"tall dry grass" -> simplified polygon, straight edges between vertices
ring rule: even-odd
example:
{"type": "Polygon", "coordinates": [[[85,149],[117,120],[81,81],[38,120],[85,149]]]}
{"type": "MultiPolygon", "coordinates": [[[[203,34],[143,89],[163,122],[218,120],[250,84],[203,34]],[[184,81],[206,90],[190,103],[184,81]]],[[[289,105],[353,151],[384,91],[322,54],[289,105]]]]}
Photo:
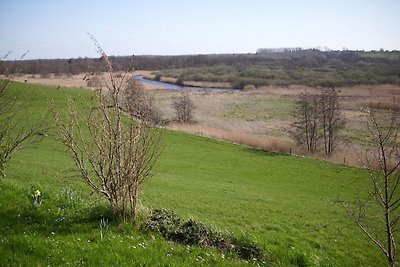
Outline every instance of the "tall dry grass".
{"type": "Polygon", "coordinates": [[[202,125],[190,124],[172,124],[167,127],[173,130],[186,132],[201,136],[247,146],[253,148],[287,154],[291,154],[299,156],[311,157],[336,163],[354,166],[363,166],[363,163],[365,155],[365,148],[359,145],[353,144],[340,144],[336,152],[331,157],[327,157],[322,151],[312,154],[305,149],[302,148],[297,145],[294,140],[284,136],[280,137],[252,134],[240,132],[235,132],[217,128],[202,125]]]}
{"type": "Polygon", "coordinates": [[[300,151],[294,141],[288,138],[284,137],[280,137],[264,136],[240,132],[229,131],[218,128],[208,127],[210,126],[187,124],[172,124],[168,127],[174,130],[182,131],[219,140],[221,140],[243,145],[259,149],[266,150],[283,153],[290,153],[291,151],[294,153],[300,151]]]}
{"type": "MultiPolygon", "coordinates": [[[[393,85],[385,84],[383,85],[360,85],[349,87],[343,87],[337,88],[341,97],[346,96],[354,96],[363,98],[382,96],[382,97],[395,96],[400,96],[400,85],[393,85]]],[[[307,91],[312,94],[316,94],[322,92],[323,88],[298,85],[290,85],[289,87],[269,86],[261,86],[253,91],[262,94],[274,95],[281,96],[296,96],[305,91],[307,91]]]]}
{"type": "Polygon", "coordinates": [[[380,100],[382,101],[373,100],[364,104],[364,107],[366,107],[378,110],[398,111],[400,111],[399,99],[395,99],[397,98],[390,100],[380,100]]]}
{"type": "Polygon", "coordinates": [[[196,81],[184,81],[184,85],[191,86],[209,88],[222,88],[229,89],[232,87],[230,83],[226,82],[214,82],[196,81]]]}
{"type": "MultiPolygon", "coordinates": [[[[57,86],[70,87],[81,88],[88,89],[86,88],[93,89],[87,86],[87,80],[84,78],[88,75],[82,72],[81,74],[71,75],[69,76],[65,74],[61,75],[57,75],[51,74],[47,77],[43,77],[39,74],[22,74],[13,77],[13,80],[21,82],[25,82],[37,84],[53,85],[57,86]]],[[[144,71],[140,70],[133,73],[136,75],[145,76],[150,75],[151,71],[144,71]]],[[[106,73],[99,74],[104,78],[108,78],[106,73]]],[[[4,75],[0,75],[0,79],[4,79],[5,77],[4,75]]],[[[154,89],[157,87],[151,87],[151,85],[149,89],[154,89]]],[[[147,89],[147,85],[145,88],[147,89]]]]}

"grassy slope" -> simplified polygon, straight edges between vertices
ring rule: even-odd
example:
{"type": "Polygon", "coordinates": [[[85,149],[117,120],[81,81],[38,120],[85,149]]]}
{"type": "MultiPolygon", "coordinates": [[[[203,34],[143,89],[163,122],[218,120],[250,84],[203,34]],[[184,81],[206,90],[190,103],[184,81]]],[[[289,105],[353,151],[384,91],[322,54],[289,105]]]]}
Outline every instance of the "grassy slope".
{"type": "MultiPolygon", "coordinates": [[[[367,180],[358,170],[315,160],[263,152],[248,148],[181,133],[164,131],[164,151],[156,167],[156,175],[143,187],[143,206],[169,208],[186,218],[191,217],[208,223],[224,231],[230,231],[239,236],[246,236],[255,241],[264,248],[272,264],[284,266],[291,265],[362,266],[382,266],[385,262],[380,254],[358,230],[343,223],[338,224],[332,223],[342,219],[342,211],[329,203],[340,193],[347,195],[354,194],[354,181],[362,182],[367,180]]],[[[107,265],[192,265],[202,263],[208,265],[219,265],[244,264],[227,255],[224,260],[221,254],[211,249],[189,248],[169,243],[156,236],[144,234],[124,223],[111,222],[105,239],[100,238],[99,221],[106,213],[103,202],[89,193],[79,180],[65,177],[70,176],[71,161],[63,154],[63,148],[52,133],[36,147],[25,149],[17,153],[10,166],[7,180],[0,184],[0,253],[3,265],[48,265],[72,264],[107,265]],[[45,196],[44,205],[37,211],[32,211],[27,197],[32,187],[41,189],[45,196]],[[61,191],[67,187],[75,188],[83,200],[74,205],[61,191]]],[[[45,95],[59,103],[64,102],[64,93],[89,97],[91,92],[34,85],[15,84],[15,89],[25,90],[32,104],[32,115],[34,119],[47,104],[39,89],[43,88],[45,95]]]]}
{"type": "Polygon", "coordinates": [[[159,173],[146,187],[146,205],[171,208],[183,215],[205,221],[219,228],[232,231],[239,235],[246,235],[264,246],[266,251],[270,252],[274,261],[285,260],[284,265],[299,258],[304,258],[317,265],[340,266],[354,266],[380,262],[378,251],[368,243],[363,235],[354,235],[354,228],[347,228],[348,224],[336,222],[343,219],[341,210],[329,203],[340,193],[344,195],[352,195],[354,191],[352,183],[360,177],[359,170],[315,160],[263,152],[248,148],[178,133],[169,133],[166,137],[167,145],[158,169],[159,173]]]}

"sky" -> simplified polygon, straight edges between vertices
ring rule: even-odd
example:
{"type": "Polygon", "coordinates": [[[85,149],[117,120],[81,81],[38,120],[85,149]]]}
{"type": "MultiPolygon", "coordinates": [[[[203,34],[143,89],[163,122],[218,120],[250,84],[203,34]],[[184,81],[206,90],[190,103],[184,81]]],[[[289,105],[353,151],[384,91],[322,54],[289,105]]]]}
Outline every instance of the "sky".
{"type": "Polygon", "coordinates": [[[282,0],[278,1],[260,0],[133,0],[129,1],[75,0],[64,1],[58,0],[0,0],[0,57],[10,51],[9,59],[19,58],[24,52],[29,51],[25,59],[97,57],[96,49],[87,33],[92,34],[109,55],[168,55],[224,53],[254,53],[259,48],[300,47],[306,48],[327,47],[331,49],[372,50],[384,49],[391,50],[400,50],[400,0],[282,0]]]}

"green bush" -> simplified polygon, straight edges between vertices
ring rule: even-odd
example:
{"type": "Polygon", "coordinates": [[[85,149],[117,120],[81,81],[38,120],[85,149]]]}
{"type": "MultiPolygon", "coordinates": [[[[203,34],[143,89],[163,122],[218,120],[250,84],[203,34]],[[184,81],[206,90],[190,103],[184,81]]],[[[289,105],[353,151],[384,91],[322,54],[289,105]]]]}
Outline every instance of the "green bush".
{"type": "Polygon", "coordinates": [[[176,81],[175,83],[176,85],[180,85],[180,86],[184,85],[184,79],[181,75],[176,81]]]}
{"type": "Polygon", "coordinates": [[[144,225],[141,227],[146,231],[152,231],[161,233],[164,237],[169,238],[169,234],[175,230],[181,223],[181,219],[175,214],[171,211],[164,209],[158,209],[151,212],[151,216],[146,220],[144,225]]]}

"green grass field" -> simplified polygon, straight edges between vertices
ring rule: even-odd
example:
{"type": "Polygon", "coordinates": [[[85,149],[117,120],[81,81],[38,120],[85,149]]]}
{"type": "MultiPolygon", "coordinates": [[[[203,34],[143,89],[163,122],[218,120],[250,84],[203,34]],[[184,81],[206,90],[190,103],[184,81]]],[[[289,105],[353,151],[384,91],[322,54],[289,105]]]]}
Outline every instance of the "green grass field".
{"type": "Polygon", "coordinates": [[[227,110],[224,117],[229,120],[236,119],[249,121],[262,120],[260,121],[279,120],[286,120],[292,118],[295,111],[295,106],[294,101],[290,99],[276,98],[255,98],[250,100],[249,100],[231,104],[226,108],[227,110]]]}
{"type": "MultiPolygon", "coordinates": [[[[184,218],[196,219],[224,232],[252,240],[262,247],[266,255],[266,262],[254,263],[269,266],[385,266],[385,258],[365,236],[345,218],[342,209],[331,203],[340,195],[351,197],[370,180],[364,172],[354,168],[306,158],[271,153],[178,132],[164,130],[163,135],[163,152],[154,169],[154,175],[143,188],[141,202],[143,212],[155,208],[169,208],[184,218]]],[[[105,202],[95,195],[90,194],[84,183],[74,176],[73,163],[65,154],[54,128],[40,144],[18,151],[8,167],[6,179],[0,182],[0,266],[88,265],[113,266],[190,266],[198,265],[215,266],[249,265],[233,255],[225,255],[211,248],[189,247],[172,243],[155,234],[141,232],[138,227],[109,218],[105,202]],[[29,195],[34,188],[40,190],[45,198],[42,205],[37,211],[30,206],[29,195]],[[99,227],[101,218],[108,218],[109,222],[104,230],[99,227]]],[[[47,99],[51,99],[62,109],[66,93],[76,99],[91,97],[91,91],[14,83],[11,89],[12,93],[20,92],[29,99],[31,119],[36,120],[47,105],[47,99]]]]}

